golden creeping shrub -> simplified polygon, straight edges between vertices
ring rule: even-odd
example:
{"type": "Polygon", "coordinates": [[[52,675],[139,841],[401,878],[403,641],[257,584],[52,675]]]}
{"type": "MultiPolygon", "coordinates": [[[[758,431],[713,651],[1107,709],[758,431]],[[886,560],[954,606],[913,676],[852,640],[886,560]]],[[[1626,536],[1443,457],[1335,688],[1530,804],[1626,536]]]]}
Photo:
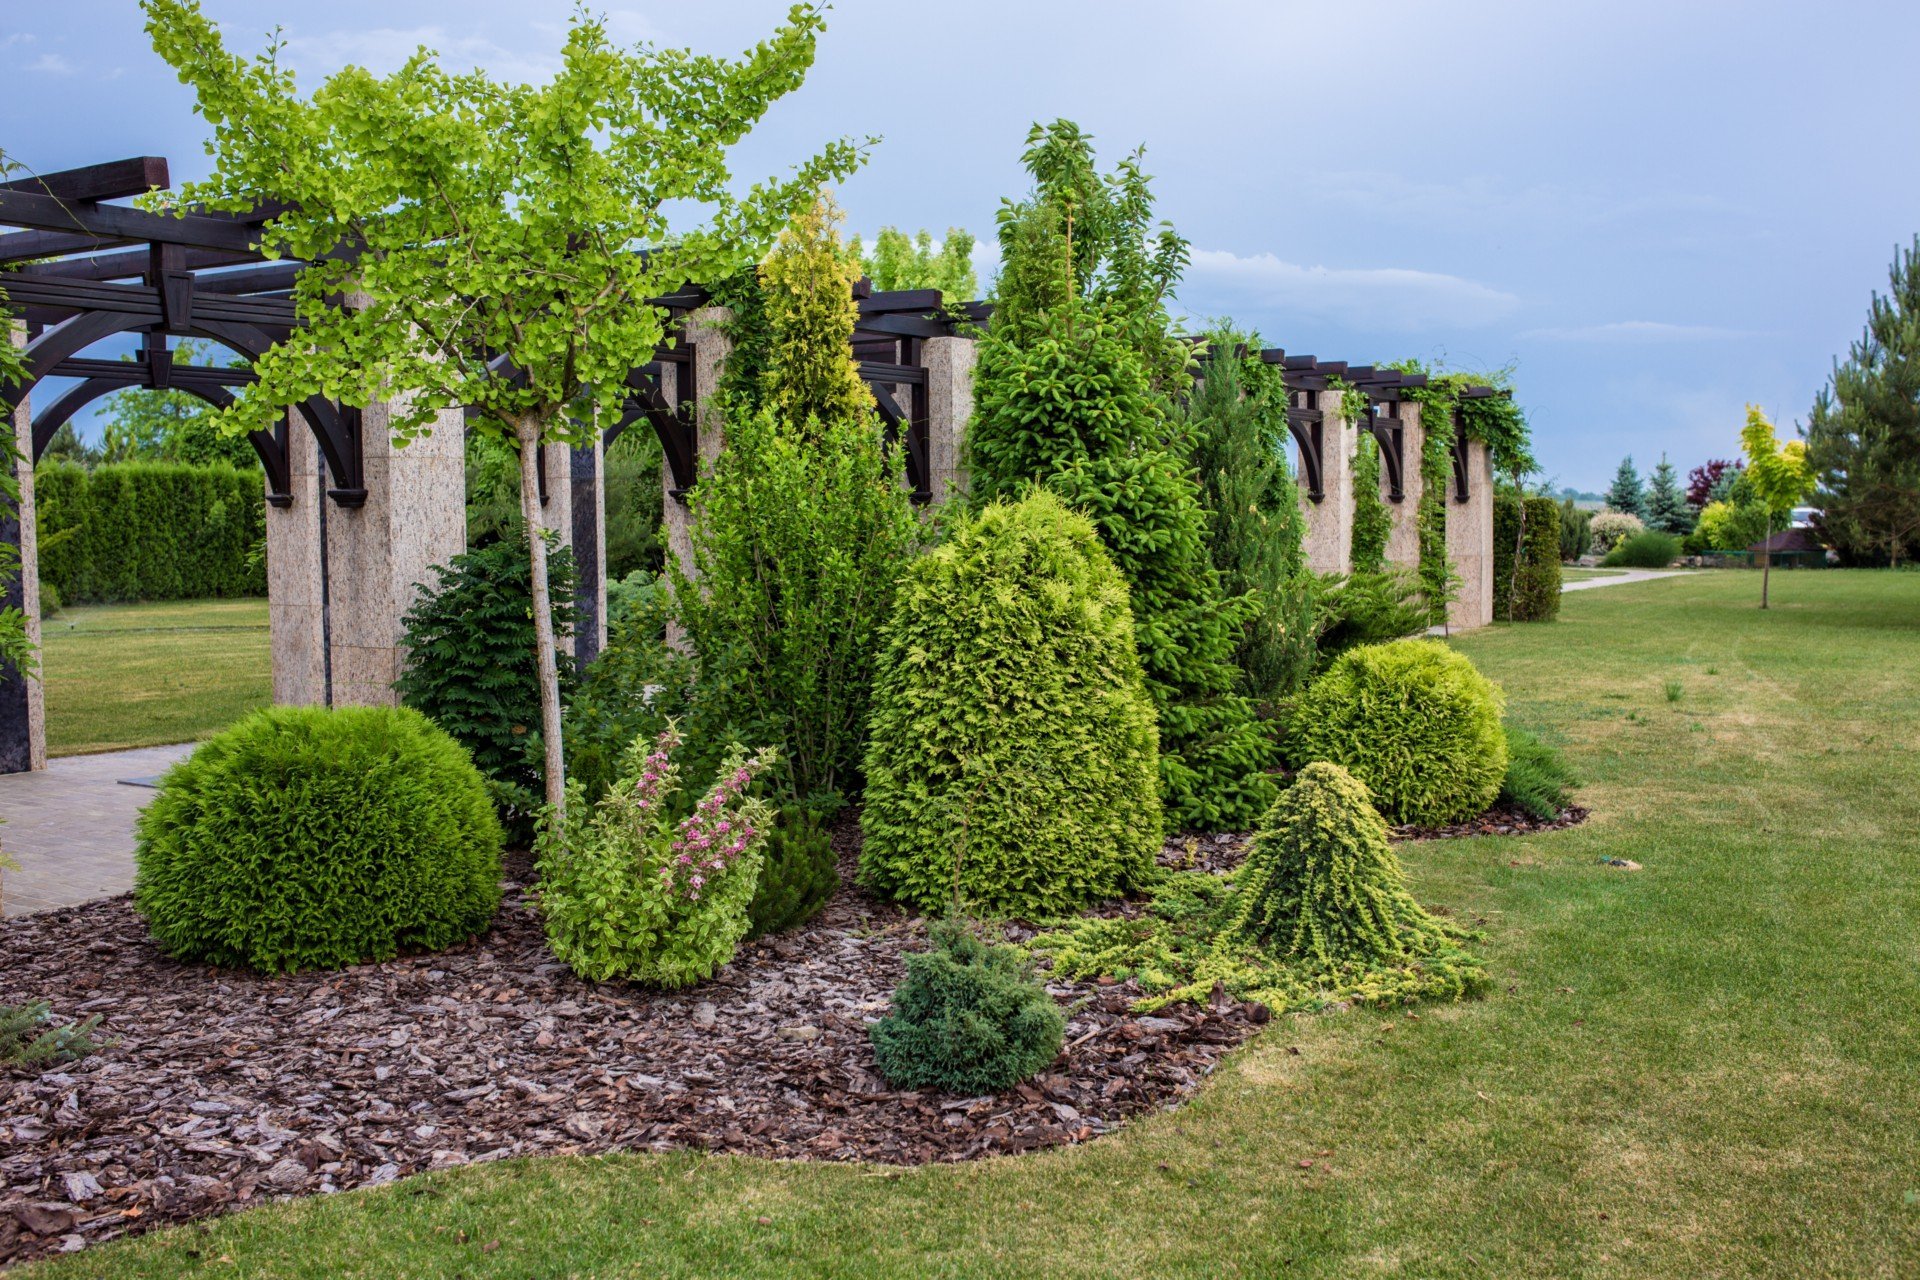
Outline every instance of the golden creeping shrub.
{"type": "Polygon", "coordinates": [[[1217,982],[1235,997],[1259,1001],[1277,1012],[1318,1009],[1334,1002],[1381,1004],[1465,997],[1484,983],[1483,966],[1459,946],[1470,934],[1426,911],[1408,893],[1385,827],[1364,784],[1336,765],[1316,762],[1303,770],[1268,813],[1244,865],[1230,877],[1183,871],[1166,876],[1146,913],[1133,919],[1085,919],[1035,939],[1033,947],[1052,956],[1055,971],[1074,979],[1103,975],[1136,980],[1147,995],[1140,1007],[1153,1009],[1178,1000],[1205,1000],[1217,982]]]}

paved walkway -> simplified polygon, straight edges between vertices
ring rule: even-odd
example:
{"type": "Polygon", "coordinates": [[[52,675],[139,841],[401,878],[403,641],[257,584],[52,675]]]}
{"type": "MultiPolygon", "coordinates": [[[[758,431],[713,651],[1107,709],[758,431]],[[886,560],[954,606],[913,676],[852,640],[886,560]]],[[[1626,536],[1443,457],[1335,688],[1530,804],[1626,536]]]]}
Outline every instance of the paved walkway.
{"type": "Polygon", "coordinates": [[[1640,569],[1626,569],[1610,575],[1563,583],[1562,593],[1597,588],[1685,575],[1694,571],[1681,569],[1656,570],[1640,569]]]}
{"type": "Polygon", "coordinates": [[[155,794],[149,787],[124,785],[123,780],[152,778],[194,749],[191,743],[54,759],[43,772],[0,775],[0,847],[22,870],[0,872],[0,903],[6,915],[20,915],[121,893],[133,887],[133,825],[136,814],[155,794]]]}

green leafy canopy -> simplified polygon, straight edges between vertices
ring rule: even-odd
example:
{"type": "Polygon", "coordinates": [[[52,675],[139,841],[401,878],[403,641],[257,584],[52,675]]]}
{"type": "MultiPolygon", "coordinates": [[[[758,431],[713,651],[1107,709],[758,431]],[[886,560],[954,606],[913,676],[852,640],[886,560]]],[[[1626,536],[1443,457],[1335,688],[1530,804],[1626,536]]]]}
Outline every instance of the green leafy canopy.
{"type": "Polygon", "coordinates": [[[400,438],[418,432],[438,409],[471,407],[479,424],[510,434],[519,422],[538,419],[547,439],[584,440],[616,419],[631,364],[663,338],[663,311],[648,301],[685,283],[706,283],[743,267],[823,184],[854,172],[871,142],[832,141],[782,179],[759,182],[736,196],[727,154],[776,100],[799,86],[813,59],[824,10],[797,4],[774,34],[736,61],[643,45],[629,51],[612,45],[602,22],[581,10],[572,18],[557,75],[543,87],[498,83],[482,73],[450,74],[424,46],[391,76],[348,66],[303,98],[275,40],[254,60],[232,55],[196,0],[141,0],[154,47],[192,88],[214,135],[212,176],[181,190],[180,201],[231,211],[274,200],[287,206],[261,228],[267,253],[326,261],[302,274],[293,299],[304,328],[301,341],[279,344],[255,363],[259,386],[227,414],[233,429],[268,427],[282,406],[318,393],[356,406],[411,391],[393,425],[400,438]],[[678,230],[669,215],[704,209],[704,224],[678,230]]]}

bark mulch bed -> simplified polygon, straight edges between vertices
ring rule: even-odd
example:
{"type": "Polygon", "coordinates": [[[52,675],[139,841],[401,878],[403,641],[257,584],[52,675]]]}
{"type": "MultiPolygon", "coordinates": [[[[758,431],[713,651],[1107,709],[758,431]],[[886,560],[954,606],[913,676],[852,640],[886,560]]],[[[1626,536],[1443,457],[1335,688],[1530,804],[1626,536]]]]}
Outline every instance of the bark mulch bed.
{"type": "Polygon", "coordinates": [[[1581,806],[1570,806],[1554,819],[1539,819],[1514,805],[1498,805],[1484,813],[1461,823],[1437,827],[1425,827],[1412,824],[1390,828],[1393,841],[1420,841],[1494,835],[1524,835],[1567,829],[1584,823],[1589,818],[1589,810],[1581,806]]]}
{"type": "MultiPolygon", "coordinates": [[[[0,923],[0,1004],[46,998],[60,1019],[101,1015],[100,1034],[118,1041],[90,1058],[40,1076],[0,1074],[0,1265],[278,1198],[385,1183],[418,1171],[525,1155],[687,1148],[805,1160],[954,1161],[1088,1140],[1186,1096],[1268,1017],[1265,1008],[1225,1000],[1136,1016],[1129,985],[1057,984],[1049,988],[1070,1010],[1064,1053],[1044,1074],[999,1096],[964,1099],[893,1090],[874,1073],[867,1032],[924,936],[920,923],[850,886],[857,833],[840,835],[845,888],[807,928],[751,946],[711,982],[678,994],[585,984],[552,958],[517,878],[490,934],[453,950],[337,972],[271,979],[174,962],[157,952],[126,896],[0,923]]],[[[1232,865],[1239,839],[1170,840],[1165,861],[1179,865],[1232,865]]]]}

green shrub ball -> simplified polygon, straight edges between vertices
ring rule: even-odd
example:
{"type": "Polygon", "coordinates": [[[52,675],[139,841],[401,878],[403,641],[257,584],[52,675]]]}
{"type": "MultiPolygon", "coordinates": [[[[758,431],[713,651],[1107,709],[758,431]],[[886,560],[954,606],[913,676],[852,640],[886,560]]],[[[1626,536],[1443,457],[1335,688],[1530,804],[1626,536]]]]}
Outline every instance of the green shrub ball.
{"type": "Polygon", "coordinates": [[[1155,712],[1143,683],[1126,586],[1089,522],[1047,492],[1037,492],[1016,504],[994,504],[958,526],[944,545],[913,563],[903,578],[878,665],[867,750],[861,881],[926,912],[948,908],[957,896],[968,910],[995,917],[1044,918],[1124,893],[1150,879],[1163,835],[1155,712]]]}
{"type": "Polygon", "coordinates": [[[1509,757],[1501,722],[1502,695],[1466,658],[1437,640],[1407,639],[1354,649],[1341,656],[1302,697],[1293,718],[1288,752],[1296,766],[1325,760],[1343,767],[1368,786],[1381,813],[1394,822],[1433,825],[1457,822],[1484,812],[1497,797],[1509,757]]]}
{"type": "Polygon", "coordinates": [[[486,930],[500,902],[502,836],[485,783],[462,747],[418,712],[396,708],[285,708],[259,711],[206,743],[167,773],[137,824],[135,901],[162,949],[181,959],[268,972],[329,969],[444,948],[486,930]]]}
{"type": "Polygon", "coordinates": [[[1003,1090],[1047,1067],[1061,1051],[1065,1021],[1061,1010],[1011,947],[990,945],[951,922],[933,927],[933,950],[907,957],[907,977],[893,995],[890,1014],[870,1027],[870,1037],[881,1074],[898,1088],[934,1088],[951,1095],[979,1095],[1003,1090]]]}

